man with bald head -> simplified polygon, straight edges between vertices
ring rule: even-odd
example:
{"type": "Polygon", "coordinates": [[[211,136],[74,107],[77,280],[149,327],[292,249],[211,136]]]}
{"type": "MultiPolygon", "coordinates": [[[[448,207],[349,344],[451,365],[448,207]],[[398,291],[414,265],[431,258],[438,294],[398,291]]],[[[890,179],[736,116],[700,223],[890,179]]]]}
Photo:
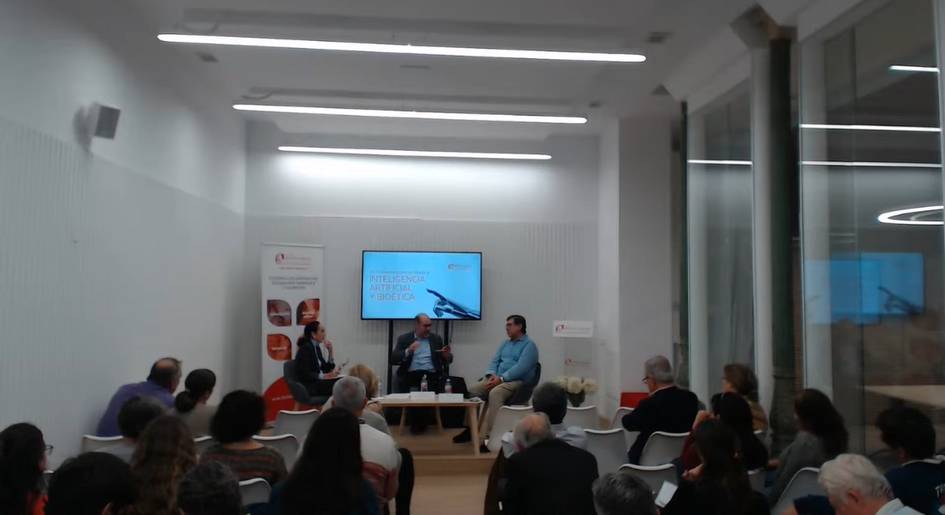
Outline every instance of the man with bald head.
{"type": "MultiPolygon", "coordinates": [[[[421,313],[414,317],[415,327],[413,331],[404,334],[399,337],[391,356],[391,365],[399,365],[396,374],[398,391],[406,392],[413,388],[419,389],[423,376],[427,378],[429,391],[441,391],[446,366],[452,362],[453,358],[448,345],[444,345],[442,338],[432,332],[433,322],[427,314],[421,313]]],[[[432,409],[415,409],[408,410],[409,422],[414,433],[422,432],[433,420],[432,409]]]]}
{"type": "Polygon", "coordinates": [[[146,381],[122,385],[112,397],[105,412],[99,422],[97,432],[98,436],[117,436],[121,434],[118,423],[118,414],[124,404],[134,397],[151,398],[167,408],[174,407],[174,393],[178,387],[181,377],[181,361],[172,357],[165,357],[156,361],[152,366],[146,381]]]}
{"type": "Polygon", "coordinates": [[[591,515],[595,513],[592,494],[592,485],[599,475],[595,456],[555,437],[548,416],[542,412],[525,416],[515,427],[514,438],[519,451],[508,460],[508,481],[504,497],[504,512],[516,515],[538,514],[545,515],[591,515]]]}

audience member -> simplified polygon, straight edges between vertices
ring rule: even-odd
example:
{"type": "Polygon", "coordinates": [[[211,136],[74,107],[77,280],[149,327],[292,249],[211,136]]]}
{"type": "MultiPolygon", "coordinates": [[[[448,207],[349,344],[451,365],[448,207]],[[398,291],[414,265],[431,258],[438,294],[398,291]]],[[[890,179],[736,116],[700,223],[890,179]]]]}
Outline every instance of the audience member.
{"type": "Polygon", "coordinates": [[[226,466],[218,462],[208,462],[197,465],[185,474],[179,485],[177,496],[177,504],[183,515],[243,515],[242,503],[238,480],[234,473],[226,466]]]}
{"type": "Polygon", "coordinates": [[[893,494],[906,505],[922,513],[939,514],[945,512],[942,501],[945,494],[945,464],[940,457],[935,457],[936,432],[930,419],[924,413],[914,408],[900,407],[886,410],[879,415],[877,425],[881,433],[881,439],[895,454],[900,466],[888,470],[885,475],[892,489],[893,494]]]}
{"type": "Polygon", "coordinates": [[[121,434],[118,425],[118,414],[122,406],[130,399],[134,397],[153,397],[167,408],[172,408],[174,404],[173,392],[177,389],[181,375],[181,361],[171,356],[157,360],[152,366],[146,381],[121,386],[112,397],[105,412],[99,421],[97,432],[98,436],[117,436],[121,434]]]}
{"type": "Polygon", "coordinates": [[[654,497],[649,485],[629,471],[623,471],[607,473],[595,482],[593,488],[593,497],[597,515],[658,515],[654,497]]]}
{"type": "Polygon", "coordinates": [[[203,452],[200,458],[201,462],[221,462],[230,467],[241,481],[256,478],[264,478],[271,486],[281,481],[288,475],[283,457],[276,450],[251,438],[265,427],[265,402],[261,396],[253,392],[242,390],[236,390],[224,396],[211,422],[210,432],[217,443],[203,452]]]}
{"type": "Polygon", "coordinates": [[[805,389],[795,398],[795,412],[799,427],[799,431],[794,441],[783,450],[778,458],[769,464],[775,469],[775,477],[768,496],[771,503],[775,503],[797,471],[805,467],[819,467],[826,461],[847,450],[848,435],[843,419],[826,395],[816,389],[805,389]]]}
{"type": "Polygon", "coordinates": [[[919,515],[921,513],[903,505],[901,500],[895,498],[888,482],[869,460],[863,456],[851,454],[842,454],[833,459],[822,464],[818,481],[824,488],[831,504],[838,515],[919,515]]]}
{"type": "Polygon", "coordinates": [[[516,426],[514,433],[518,452],[508,460],[508,482],[504,497],[504,512],[515,515],[537,514],[546,515],[595,515],[592,493],[592,485],[598,476],[596,459],[589,453],[554,437],[548,416],[543,413],[526,415],[516,426]]]}
{"type": "MultiPolygon", "coordinates": [[[[361,419],[367,424],[372,427],[387,434],[391,434],[389,427],[383,413],[380,403],[371,400],[378,396],[379,381],[374,371],[364,364],[357,364],[348,369],[348,376],[357,378],[361,380],[365,386],[366,396],[368,402],[361,415],[361,419]]],[[[334,399],[330,397],[322,407],[323,411],[334,407],[334,399]]]]}
{"type": "Polygon", "coordinates": [[[211,421],[216,411],[216,407],[207,404],[216,384],[216,377],[213,371],[206,369],[196,369],[188,374],[185,383],[185,390],[176,395],[175,402],[175,410],[188,426],[193,436],[197,437],[209,434],[211,421]]]}
{"type": "Polygon", "coordinates": [[[166,408],[150,397],[133,397],[124,404],[118,414],[118,424],[123,440],[103,448],[98,451],[114,455],[130,464],[135,450],[138,438],[148,424],[153,420],[165,413],[166,408]]]}
{"type": "Polygon", "coordinates": [[[137,500],[137,490],[129,464],[114,455],[98,452],[91,452],[66,460],[56,471],[50,480],[48,490],[48,500],[44,515],[133,515],[131,509],[137,500]]]}
{"type": "Polygon", "coordinates": [[[723,366],[722,393],[735,393],[743,397],[748,403],[751,410],[753,431],[764,431],[768,429],[768,422],[766,413],[758,401],[758,380],[751,368],[743,364],[734,363],[723,366]]]}
{"type": "MultiPolygon", "coordinates": [[[[558,384],[553,382],[546,382],[537,387],[534,391],[532,397],[533,412],[546,414],[549,419],[554,437],[581,449],[587,449],[587,437],[584,429],[574,426],[567,427],[562,423],[567,413],[568,398],[566,390],[558,384]]],[[[509,431],[502,435],[503,454],[509,458],[516,450],[513,433],[509,431]]]]}
{"type": "Polygon", "coordinates": [[[286,481],[274,487],[270,503],[273,515],[380,515],[380,508],[377,495],[373,487],[363,476],[362,439],[359,434],[364,426],[351,411],[337,407],[325,411],[318,417],[310,429],[301,453],[291,473],[286,481]]]}
{"type": "Polygon", "coordinates": [[[685,480],[681,482],[672,499],[661,512],[661,515],[769,515],[769,508],[763,496],[752,490],[746,470],[738,456],[738,442],[735,432],[725,424],[717,420],[711,419],[703,422],[694,431],[695,447],[700,456],[702,465],[688,474],[685,480]]]}
{"type": "Polygon", "coordinates": [[[650,393],[649,397],[641,401],[635,410],[623,417],[622,422],[625,429],[639,433],[628,453],[629,463],[638,464],[643,449],[652,432],[659,431],[682,433],[690,431],[699,408],[699,401],[692,392],[678,388],[675,384],[674,374],[668,359],[663,356],[656,356],[646,361],[644,369],[645,376],[643,380],[650,393]]]}
{"type": "Polygon", "coordinates": [[[196,464],[196,455],[194,441],[186,425],[177,416],[163,415],[151,421],[140,436],[131,467],[137,485],[138,499],[134,508],[138,514],[157,515],[179,515],[177,504],[177,492],[180,479],[196,464]]]}
{"type": "Polygon", "coordinates": [[[47,451],[52,448],[46,445],[41,431],[34,425],[27,423],[16,423],[0,432],[0,513],[7,515],[43,515],[46,502],[42,483],[43,473],[46,467],[47,451]]]}
{"type": "MultiPolygon", "coordinates": [[[[374,487],[382,505],[398,497],[397,513],[406,513],[410,510],[406,505],[401,509],[398,487],[401,463],[401,454],[391,436],[380,431],[364,423],[360,423],[359,428],[361,443],[361,453],[363,460],[363,472],[366,478],[374,487]]],[[[332,394],[335,406],[348,411],[360,420],[367,402],[364,384],[359,378],[345,376],[338,380],[333,387],[332,394]]],[[[413,478],[411,474],[408,485],[404,485],[412,494],[413,478]]]]}
{"type": "MultiPolygon", "coordinates": [[[[768,461],[768,452],[764,445],[754,434],[752,426],[752,413],[748,404],[741,395],[731,393],[723,393],[712,396],[712,413],[704,411],[699,412],[693,426],[693,432],[704,420],[716,419],[730,428],[736,436],[739,456],[748,471],[765,468],[768,461]]],[[[682,470],[689,470],[701,465],[701,459],[694,445],[694,437],[692,432],[686,439],[681,457],[682,470]]]]}

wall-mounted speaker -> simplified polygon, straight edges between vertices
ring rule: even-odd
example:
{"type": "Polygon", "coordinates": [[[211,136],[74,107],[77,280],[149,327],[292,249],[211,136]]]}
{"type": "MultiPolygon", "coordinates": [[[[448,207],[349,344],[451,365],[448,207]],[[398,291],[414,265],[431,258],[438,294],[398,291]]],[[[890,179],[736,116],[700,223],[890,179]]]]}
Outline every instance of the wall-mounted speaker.
{"type": "Polygon", "coordinates": [[[120,109],[95,103],[92,107],[90,114],[90,125],[93,130],[91,134],[95,137],[109,139],[114,139],[116,134],[120,113],[120,109]]]}

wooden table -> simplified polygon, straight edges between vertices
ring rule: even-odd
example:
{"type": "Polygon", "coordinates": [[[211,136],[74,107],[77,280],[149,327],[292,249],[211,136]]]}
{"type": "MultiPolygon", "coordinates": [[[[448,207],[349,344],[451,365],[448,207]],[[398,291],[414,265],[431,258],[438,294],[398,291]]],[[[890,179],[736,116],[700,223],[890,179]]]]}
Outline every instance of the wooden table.
{"type": "Polygon", "coordinates": [[[869,392],[897,399],[939,408],[945,408],[945,385],[888,385],[884,386],[865,386],[864,389],[869,392]]]}
{"type": "Polygon", "coordinates": [[[435,408],[437,427],[442,432],[442,422],[439,408],[446,407],[461,407],[467,409],[467,420],[471,433],[471,441],[474,451],[474,455],[479,456],[479,446],[478,413],[482,402],[475,400],[449,401],[433,400],[414,400],[407,398],[400,398],[380,397],[377,402],[383,407],[402,408],[400,423],[400,434],[402,434],[406,425],[406,409],[411,408],[435,408]]]}

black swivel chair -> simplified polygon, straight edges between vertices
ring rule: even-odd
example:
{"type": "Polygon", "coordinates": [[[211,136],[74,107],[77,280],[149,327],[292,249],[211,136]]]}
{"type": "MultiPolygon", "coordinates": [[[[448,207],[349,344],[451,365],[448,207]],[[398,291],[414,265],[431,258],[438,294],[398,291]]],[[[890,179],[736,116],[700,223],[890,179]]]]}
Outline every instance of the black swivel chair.
{"type": "Polygon", "coordinates": [[[528,383],[522,385],[509,399],[506,403],[506,405],[524,405],[528,404],[535,388],[539,384],[541,377],[541,365],[540,362],[536,364],[536,371],[534,379],[528,383]]]}
{"type": "Polygon", "coordinates": [[[328,400],[329,396],[313,396],[309,394],[307,389],[302,383],[298,381],[296,370],[296,365],[294,360],[286,360],[283,365],[284,378],[289,388],[291,395],[297,404],[312,406],[321,406],[328,400]]]}

